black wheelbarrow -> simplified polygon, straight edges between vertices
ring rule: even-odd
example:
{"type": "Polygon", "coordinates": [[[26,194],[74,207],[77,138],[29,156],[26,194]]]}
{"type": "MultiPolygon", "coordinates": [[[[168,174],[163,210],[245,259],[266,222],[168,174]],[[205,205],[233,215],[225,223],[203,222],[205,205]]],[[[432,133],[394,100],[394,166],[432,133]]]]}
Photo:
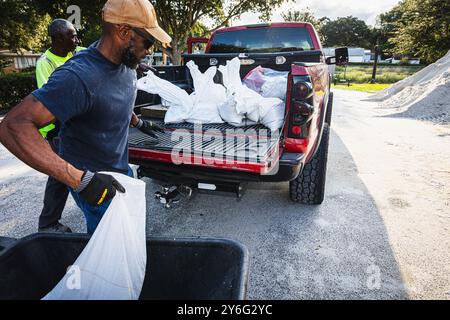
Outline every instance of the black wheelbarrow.
{"type": "MultiPolygon", "coordinates": [[[[231,240],[215,238],[172,238],[150,237],[146,241],[148,259],[144,283],[140,299],[195,300],[199,299],[214,300],[242,300],[246,298],[246,292],[248,273],[248,251],[243,245],[231,240]]],[[[53,289],[65,274],[67,267],[73,264],[84,248],[89,240],[89,236],[82,234],[34,234],[18,240],[16,239],[0,237],[0,299],[6,300],[21,299],[40,299],[53,289]]]]}

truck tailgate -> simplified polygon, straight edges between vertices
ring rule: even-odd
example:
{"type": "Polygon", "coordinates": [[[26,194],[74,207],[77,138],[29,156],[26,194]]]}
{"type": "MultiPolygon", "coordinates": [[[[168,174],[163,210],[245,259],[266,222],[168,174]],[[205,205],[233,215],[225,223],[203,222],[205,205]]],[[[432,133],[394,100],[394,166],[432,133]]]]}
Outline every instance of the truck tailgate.
{"type": "Polygon", "coordinates": [[[153,138],[135,129],[130,129],[129,136],[129,143],[130,163],[135,159],[158,161],[179,164],[210,167],[220,169],[260,173],[264,174],[270,171],[278,162],[280,149],[280,136],[276,133],[272,133],[262,125],[254,125],[237,128],[227,124],[209,124],[200,126],[188,123],[164,125],[162,120],[150,119],[165,129],[165,133],[157,133],[158,139],[153,138]]]}

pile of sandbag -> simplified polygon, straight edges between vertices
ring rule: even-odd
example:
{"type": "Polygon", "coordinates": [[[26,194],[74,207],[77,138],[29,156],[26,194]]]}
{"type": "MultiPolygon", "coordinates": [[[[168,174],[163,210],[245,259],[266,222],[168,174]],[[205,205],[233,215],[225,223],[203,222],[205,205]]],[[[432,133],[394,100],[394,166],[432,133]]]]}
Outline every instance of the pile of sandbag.
{"type": "Polygon", "coordinates": [[[227,100],[225,104],[219,105],[219,111],[222,119],[231,124],[237,126],[242,125],[247,119],[256,123],[261,123],[273,131],[280,129],[283,125],[285,106],[284,101],[276,97],[264,97],[259,93],[243,84],[240,78],[240,60],[236,58],[227,62],[226,66],[219,66],[219,70],[222,74],[223,84],[227,90],[227,100]]]}
{"type": "Polygon", "coordinates": [[[240,78],[240,60],[236,58],[227,62],[226,66],[219,66],[218,71],[222,74],[223,84],[214,83],[214,78],[217,72],[217,67],[211,67],[204,73],[200,72],[198,68],[192,60],[187,63],[193,80],[194,92],[190,95],[182,89],[169,82],[158,77],[151,72],[138,81],[137,88],[153,94],[157,94],[161,97],[163,105],[169,107],[165,117],[165,123],[178,123],[182,122],[199,123],[221,123],[226,122],[234,126],[240,126],[261,123],[274,132],[283,126],[285,106],[283,99],[285,98],[287,83],[287,73],[281,73],[268,69],[258,67],[249,74],[243,84],[240,78]]]}

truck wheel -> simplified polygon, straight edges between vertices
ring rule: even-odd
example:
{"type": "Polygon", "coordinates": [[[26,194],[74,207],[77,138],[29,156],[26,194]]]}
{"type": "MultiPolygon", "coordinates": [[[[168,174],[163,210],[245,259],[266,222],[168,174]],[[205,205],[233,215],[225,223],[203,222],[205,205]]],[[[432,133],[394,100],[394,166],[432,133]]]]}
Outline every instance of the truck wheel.
{"type": "Polygon", "coordinates": [[[323,202],[324,196],[326,176],[327,160],[329,140],[329,126],[325,122],[323,130],[323,133],[320,145],[316,153],[305,166],[297,178],[290,182],[290,197],[292,201],[304,204],[315,205],[321,204],[323,202]]]}
{"type": "Polygon", "coordinates": [[[325,121],[330,127],[331,125],[332,110],[333,106],[333,92],[330,92],[329,95],[329,97],[327,105],[327,111],[325,119],[325,121]]]}

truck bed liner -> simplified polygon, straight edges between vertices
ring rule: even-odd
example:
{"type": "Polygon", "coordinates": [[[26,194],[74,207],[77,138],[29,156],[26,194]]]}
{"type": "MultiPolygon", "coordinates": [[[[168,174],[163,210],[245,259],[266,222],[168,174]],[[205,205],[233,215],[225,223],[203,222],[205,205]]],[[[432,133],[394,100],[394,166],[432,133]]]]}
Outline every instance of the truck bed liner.
{"type": "Polygon", "coordinates": [[[276,134],[272,134],[265,126],[259,124],[237,128],[229,124],[206,124],[199,127],[190,123],[170,124],[164,125],[163,121],[160,120],[150,119],[165,129],[165,133],[157,133],[158,139],[155,139],[143,133],[136,129],[130,129],[129,136],[129,147],[132,149],[141,149],[171,153],[175,151],[185,150],[196,156],[208,158],[228,160],[243,161],[249,163],[265,164],[270,161],[271,155],[279,146],[280,137],[276,134]]]}

